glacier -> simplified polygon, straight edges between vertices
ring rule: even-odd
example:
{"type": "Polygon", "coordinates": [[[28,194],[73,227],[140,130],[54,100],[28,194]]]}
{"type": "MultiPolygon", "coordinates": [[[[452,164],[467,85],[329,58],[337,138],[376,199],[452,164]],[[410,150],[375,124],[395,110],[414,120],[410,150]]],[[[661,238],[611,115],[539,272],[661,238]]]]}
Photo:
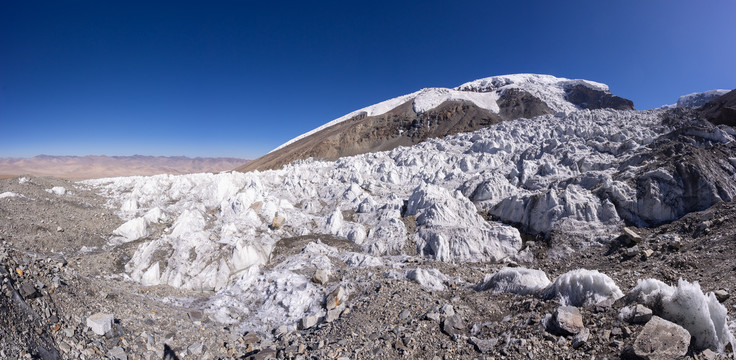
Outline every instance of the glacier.
{"type": "MultiPolygon", "coordinates": [[[[668,205],[667,193],[655,189],[643,195],[634,180],[671,182],[672,174],[665,169],[639,175],[646,163],[637,162],[654,142],[676,129],[662,119],[663,110],[583,110],[564,100],[565,84],[577,84],[608,92],[605,84],[526,74],[478,80],[453,89],[427,89],[361,110],[375,115],[411,99],[419,112],[449,99],[469,100],[492,111],[499,90],[519,87],[541,98],[558,113],[503,122],[477,131],[429,140],[413,146],[326,161],[315,159],[300,160],[277,170],[212,174],[170,175],[97,179],[82,183],[101,192],[125,222],[109,236],[108,248],[133,243],[136,251],[124,268],[127,277],[144,285],[163,285],[213,294],[206,306],[217,321],[263,330],[278,324],[294,324],[306,314],[324,316],[321,300],[334,288],[311,283],[311,273],[317,270],[339,271],[341,265],[356,267],[393,266],[387,277],[415,281],[427,289],[441,291],[449,279],[437,269],[404,268],[400,257],[412,256],[450,263],[534,261],[524,247],[523,234],[563,233],[570,241],[565,251],[610,243],[627,221],[673,220],[679,213],[668,205]],[[286,241],[306,241],[299,253],[280,253],[279,249],[286,241]],[[276,217],[284,223],[274,227],[276,217]]],[[[577,307],[623,296],[613,280],[596,271],[580,270],[565,274],[552,283],[543,274],[507,269],[487,279],[484,288],[523,294],[537,293],[577,307]]],[[[695,135],[721,142],[733,142],[733,135],[712,129],[695,135]]]]}

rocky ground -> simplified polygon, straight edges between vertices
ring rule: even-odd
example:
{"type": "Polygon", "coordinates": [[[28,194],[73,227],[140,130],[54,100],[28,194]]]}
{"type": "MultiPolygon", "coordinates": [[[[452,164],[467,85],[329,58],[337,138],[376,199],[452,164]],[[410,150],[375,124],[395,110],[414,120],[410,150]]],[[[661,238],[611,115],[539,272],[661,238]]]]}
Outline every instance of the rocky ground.
{"type": "MultiPolygon", "coordinates": [[[[314,274],[314,281],[334,292],[325,299],[326,318],[303,318],[298,330],[284,326],[271,329],[270,333],[243,333],[213,321],[200,305],[210,295],[162,286],[144,287],[126,278],[122,268],[135,250],[136,242],[113,248],[105,247],[106,239],[122,222],[106,204],[106,200],[85,187],[67,181],[49,178],[0,179],[0,358],[87,359],[187,359],[244,358],[331,359],[406,358],[429,359],[594,359],[635,358],[648,350],[667,343],[659,358],[670,358],[679,341],[687,358],[705,359],[734,358],[731,348],[722,354],[698,350],[686,339],[661,339],[662,334],[678,334],[644,314],[638,319],[620,319],[621,308],[636,305],[622,300],[609,304],[575,308],[563,307],[555,300],[481,290],[477,285],[503,266],[523,266],[542,270],[552,279],[572,269],[583,268],[599,270],[614,279],[625,294],[636,285],[636,279],[653,277],[674,285],[679,278],[699,282],[704,291],[714,291],[731,314],[736,308],[736,302],[729,296],[736,288],[736,259],[736,203],[719,203],[704,211],[690,213],[677,221],[652,228],[630,228],[636,235],[623,235],[612,243],[561,256],[550,256],[549,247],[566,240],[555,235],[547,238],[527,236],[525,244],[538,258],[533,264],[493,263],[452,264],[408,256],[399,258],[399,269],[438,269],[449,278],[433,290],[390,274],[398,267],[340,268],[337,272],[314,274]]],[[[283,253],[298,252],[315,237],[284,241],[274,252],[272,262],[279,262],[283,253]]],[[[333,246],[352,246],[347,241],[326,237],[322,240],[333,246]]]]}

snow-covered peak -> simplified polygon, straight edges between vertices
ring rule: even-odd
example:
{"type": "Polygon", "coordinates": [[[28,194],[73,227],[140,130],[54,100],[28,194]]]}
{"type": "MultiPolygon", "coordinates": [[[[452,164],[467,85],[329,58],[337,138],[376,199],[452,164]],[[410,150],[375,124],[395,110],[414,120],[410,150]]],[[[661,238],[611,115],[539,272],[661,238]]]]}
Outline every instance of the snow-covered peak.
{"type": "Polygon", "coordinates": [[[688,108],[699,107],[710,101],[723,95],[729,92],[729,90],[721,89],[716,89],[709,91],[689,94],[681,96],[678,100],[676,106],[683,108],[688,108]]]}
{"type": "Polygon", "coordinates": [[[376,116],[384,114],[409,101],[413,101],[413,109],[418,115],[435,108],[446,101],[465,101],[472,102],[477,106],[495,113],[499,112],[498,100],[501,94],[508,89],[514,88],[526,91],[546,103],[549,108],[556,112],[571,112],[580,108],[566,99],[566,90],[576,85],[582,85],[594,90],[610,93],[607,85],[591,81],[578,79],[573,80],[549,75],[533,74],[512,74],[491,77],[480,79],[463,84],[453,89],[445,88],[427,88],[408,94],[396,97],[349,113],[288,141],[270,152],[273,152],[297,141],[327,128],[338,124],[362,114],[369,116],[376,116]]]}
{"type": "Polygon", "coordinates": [[[577,85],[583,85],[595,90],[609,92],[609,87],[604,84],[587,80],[577,79],[570,79],[541,74],[511,74],[484,78],[465,83],[457,87],[456,90],[466,91],[483,92],[494,91],[509,87],[520,88],[526,90],[532,90],[543,91],[547,88],[551,87],[560,88],[577,85]]]}

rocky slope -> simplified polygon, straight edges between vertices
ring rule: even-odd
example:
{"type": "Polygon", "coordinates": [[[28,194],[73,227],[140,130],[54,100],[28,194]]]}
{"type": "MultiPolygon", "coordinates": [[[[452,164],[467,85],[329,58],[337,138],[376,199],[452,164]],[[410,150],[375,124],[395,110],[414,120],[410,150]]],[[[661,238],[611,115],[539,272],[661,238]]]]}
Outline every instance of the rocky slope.
{"type": "Polygon", "coordinates": [[[518,74],[486,78],[467,83],[453,89],[431,88],[395,98],[348,114],[308,133],[295,138],[268,154],[236,169],[243,172],[255,170],[277,169],[296,160],[311,158],[333,160],[341,157],[373,152],[390,150],[399,146],[410,146],[428,139],[477,130],[502,121],[580,109],[604,109],[633,110],[633,102],[611,94],[606,85],[582,80],[571,80],[544,75],[526,74],[518,74]]]}
{"type": "MultiPolygon", "coordinates": [[[[326,161],[311,159],[294,162],[280,169],[260,172],[117,178],[74,182],[36,177],[0,180],[0,271],[1,281],[0,356],[55,358],[255,358],[322,359],[327,358],[430,359],[688,358],[707,359],[732,357],[736,324],[732,319],[736,241],[736,129],[706,121],[703,108],[641,111],[608,109],[580,109],[564,97],[564,88],[534,95],[550,107],[566,106],[569,110],[496,123],[475,131],[429,139],[415,145],[326,161]]],[[[499,82],[473,82],[478,90],[493,89],[499,82]]]]}

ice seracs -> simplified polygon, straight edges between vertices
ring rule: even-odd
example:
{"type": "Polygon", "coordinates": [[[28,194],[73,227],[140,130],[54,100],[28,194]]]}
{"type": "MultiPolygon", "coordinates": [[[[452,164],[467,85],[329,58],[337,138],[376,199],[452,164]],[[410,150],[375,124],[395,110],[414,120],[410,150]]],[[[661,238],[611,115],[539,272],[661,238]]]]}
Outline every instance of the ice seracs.
{"type": "MultiPolygon", "coordinates": [[[[662,110],[640,111],[580,108],[564,99],[568,86],[581,86],[606,93],[607,86],[591,82],[527,74],[478,80],[453,89],[428,89],[360,111],[379,113],[400,102],[414,101],[415,110],[424,110],[445,99],[464,99],[493,110],[491,99],[509,89],[521,89],[536,95],[558,113],[503,122],[477,131],[429,140],[413,146],[343,158],[335,161],[299,160],[280,169],[258,172],[98,179],[85,182],[106,195],[124,223],[110,235],[108,247],[135,243],[135,252],[124,268],[128,277],[145,285],[163,285],[215,293],[206,304],[216,320],[261,329],[277,324],[293,326],[305,316],[325,316],[321,301],[330,289],[310,281],[314,271],[389,266],[392,278],[414,281],[435,292],[444,289],[448,278],[436,269],[401,265],[400,256],[418,256],[424,260],[456,263],[531,259],[523,249],[522,234],[564,234],[567,243],[555,252],[577,250],[610,242],[627,222],[637,224],[673,220],[692,208],[678,205],[678,199],[696,199],[706,205],[733,193],[733,162],[729,157],[708,162],[690,161],[717,168],[718,179],[684,178],[675,165],[660,166],[669,156],[652,156],[659,143],[675,137],[696,148],[733,142],[733,134],[712,126],[679,127],[662,119],[662,110]],[[705,184],[708,189],[719,189],[698,197],[688,196],[688,189],[702,189],[691,184],[705,184]]],[[[624,294],[610,277],[594,270],[577,270],[561,275],[552,283],[543,273],[519,268],[502,270],[486,280],[482,288],[557,299],[562,305],[585,306],[619,298],[624,294]]],[[[336,287],[339,276],[331,277],[329,285],[336,287]]]]}
{"type": "Polygon", "coordinates": [[[691,283],[682,279],[679,280],[677,286],[671,286],[654,279],[638,280],[637,285],[627,296],[630,300],[645,304],[652,309],[655,314],[679,325],[686,329],[694,339],[696,348],[722,351],[728,345],[736,345],[736,341],[728,328],[727,319],[727,310],[716,298],[712,292],[704,294],[697,282],[691,283]]]}

